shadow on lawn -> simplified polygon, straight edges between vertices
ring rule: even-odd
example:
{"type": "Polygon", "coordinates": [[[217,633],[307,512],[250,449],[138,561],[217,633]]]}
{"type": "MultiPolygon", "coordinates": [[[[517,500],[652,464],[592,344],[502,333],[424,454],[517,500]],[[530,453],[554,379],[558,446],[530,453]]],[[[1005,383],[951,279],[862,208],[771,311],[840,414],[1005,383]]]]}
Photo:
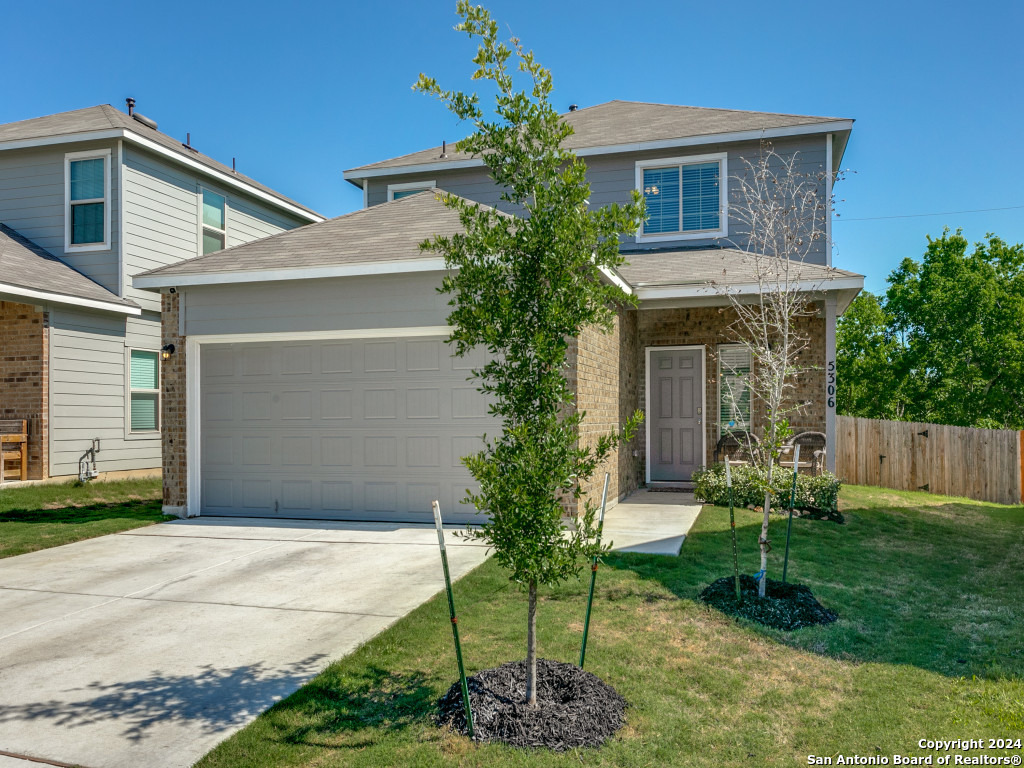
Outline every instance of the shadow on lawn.
{"type": "Polygon", "coordinates": [[[63,507],[55,509],[14,509],[0,512],[0,522],[59,524],[81,524],[116,519],[159,520],[163,519],[160,499],[149,499],[147,500],[129,500],[121,502],[93,504],[79,507],[63,507]]]}
{"type": "Polygon", "coordinates": [[[373,745],[384,734],[403,730],[415,724],[431,722],[436,710],[437,694],[421,673],[401,674],[375,666],[369,666],[357,673],[346,671],[343,679],[337,679],[330,671],[273,708],[268,716],[279,740],[286,743],[332,748],[359,749],[373,745]]]}
{"type": "Polygon", "coordinates": [[[85,687],[63,691],[62,699],[16,704],[0,704],[0,724],[39,721],[49,721],[62,728],[80,727],[108,720],[122,722],[125,728],[121,735],[132,741],[142,741],[153,727],[168,723],[179,723],[198,726],[204,734],[217,734],[229,728],[242,726],[265,709],[291,693],[320,670],[324,655],[314,655],[288,666],[271,668],[260,663],[224,669],[205,666],[196,674],[170,675],[155,671],[146,679],[108,683],[94,682],[85,687]]]}
{"type": "MultiPolygon", "coordinates": [[[[794,519],[788,580],[808,585],[822,604],[840,614],[835,624],[787,632],[776,631],[747,622],[754,631],[791,646],[841,659],[910,665],[951,677],[1024,678],[1024,651],[1019,643],[1018,628],[1024,619],[1024,591],[1013,563],[1024,549],[1024,527],[1011,511],[965,510],[963,503],[922,508],[846,509],[847,525],[803,519],[794,519]]],[[[701,521],[689,535],[678,558],[613,552],[605,559],[609,567],[632,571],[644,580],[657,582],[680,599],[697,601],[699,592],[712,582],[732,573],[732,547],[726,510],[706,506],[701,521]]],[[[748,519],[737,525],[741,572],[750,573],[757,569],[759,525],[748,519]]],[[[781,579],[786,520],[782,515],[772,519],[770,535],[775,547],[769,556],[769,577],[781,579]]]]}

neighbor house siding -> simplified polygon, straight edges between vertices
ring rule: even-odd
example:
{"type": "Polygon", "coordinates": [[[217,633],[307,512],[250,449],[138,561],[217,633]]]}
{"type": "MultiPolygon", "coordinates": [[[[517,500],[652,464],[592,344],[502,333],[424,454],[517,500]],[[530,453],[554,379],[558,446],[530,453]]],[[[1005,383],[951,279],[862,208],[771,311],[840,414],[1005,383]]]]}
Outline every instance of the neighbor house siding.
{"type": "Polygon", "coordinates": [[[149,469],[160,467],[160,435],[126,438],[126,320],[124,316],[54,307],[51,312],[50,359],[51,447],[50,475],[73,475],[78,473],[79,459],[97,437],[100,441],[100,451],[97,455],[97,467],[102,472],[149,469]]]}
{"type": "Polygon", "coordinates": [[[199,255],[200,211],[200,194],[204,187],[226,197],[227,243],[229,247],[293,228],[301,223],[298,219],[291,218],[240,194],[235,194],[144,151],[128,147],[125,152],[124,180],[125,194],[125,247],[124,252],[125,296],[139,303],[144,309],[156,312],[160,311],[160,300],[157,294],[131,287],[131,276],[139,273],[199,255]]]}
{"type": "MultiPolygon", "coordinates": [[[[588,156],[582,158],[588,167],[587,178],[591,188],[590,207],[596,208],[615,203],[628,203],[636,186],[636,162],[720,153],[726,153],[730,211],[733,211],[736,177],[749,172],[748,163],[757,163],[762,149],[759,141],[732,144],[716,144],[682,148],[588,156]]],[[[513,213],[519,212],[516,208],[500,200],[500,189],[492,182],[487,167],[414,174],[399,174],[369,180],[368,205],[374,205],[387,201],[387,185],[423,181],[435,181],[438,187],[448,192],[513,213]]],[[[826,151],[825,136],[818,135],[775,140],[770,144],[782,156],[797,154],[796,171],[812,177],[824,204],[826,151]]],[[[729,237],[681,240],[677,243],[690,247],[714,245],[730,246],[743,245],[742,225],[733,212],[729,219],[729,237]]],[[[666,248],[674,245],[672,240],[636,244],[634,238],[623,237],[623,246],[643,248],[666,248]]],[[[827,262],[824,239],[817,241],[808,262],[823,264],[827,262]]],[[[824,233],[825,223],[823,217],[819,226],[824,233]]]]}
{"type": "Polygon", "coordinates": [[[0,221],[116,294],[119,289],[118,254],[119,242],[119,191],[117,181],[118,152],[115,142],[65,143],[48,147],[5,151],[0,154],[0,221]],[[65,199],[64,166],[66,153],[111,149],[111,159],[107,171],[110,175],[110,201],[111,247],[106,250],[79,252],[73,251],[65,252],[65,199]]]}

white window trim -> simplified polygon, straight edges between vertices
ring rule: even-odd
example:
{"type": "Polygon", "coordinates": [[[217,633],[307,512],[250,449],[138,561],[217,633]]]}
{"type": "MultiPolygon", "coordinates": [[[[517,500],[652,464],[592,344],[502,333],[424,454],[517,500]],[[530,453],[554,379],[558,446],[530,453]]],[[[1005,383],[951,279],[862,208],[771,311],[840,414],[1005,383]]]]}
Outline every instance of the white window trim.
{"type": "MultiPolygon", "coordinates": [[[[723,436],[726,430],[726,425],[721,423],[722,401],[724,381],[721,349],[727,347],[746,347],[741,343],[723,343],[717,345],[716,351],[717,361],[717,387],[716,420],[718,423],[718,437],[723,436]]],[[[753,431],[754,425],[754,405],[752,388],[748,378],[747,388],[750,392],[750,422],[746,431],[753,431]]],[[[750,365],[753,366],[752,354],[750,365]]]]}
{"type": "Polygon", "coordinates": [[[423,191],[436,187],[437,185],[436,181],[422,181],[418,182],[414,182],[394,184],[387,185],[387,201],[390,202],[394,200],[394,193],[397,191],[408,191],[412,190],[423,191]]]}
{"type": "Polygon", "coordinates": [[[720,228],[713,230],[706,230],[645,235],[641,226],[636,238],[638,243],[707,239],[728,236],[728,156],[726,152],[636,161],[635,166],[635,182],[637,190],[643,193],[643,169],[679,165],[697,164],[717,161],[720,166],[720,228]]]}
{"type": "MultiPolygon", "coordinates": [[[[64,162],[64,252],[81,252],[110,250],[111,246],[111,149],[105,149],[65,153],[64,162]],[[102,201],[104,205],[104,239],[102,243],[72,244],[72,227],[70,189],[70,166],[72,161],[86,160],[89,159],[104,159],[104,197],[102,201]]],[[[80,205],[88,201],[75,201],[80,205]]],[[[91,202],[99,202],[98,198],[91,202]]]]}
{"type": "Polygon", "coordinates": [[[203,256],[203,233],[204,229],[222,233],[224,237],[224,247],[222,250],[229,248],[228,238],[229,216],[229,198],[227,194],[220,190],[208,185],[200,185],[198,189],[197,198],[198,230],[197,255],[203,256]],[[224,226],[223,230],[218,230],[205,224],[203,218],[203,192],[208,191],[221,197],[224,199],[224,226]]]}
{"type": "Polygon", "coordinates": [[[161,437],[162,419],[162,360],[161,351],[142,347],[129,347],[125,346],[125,384],[126,388],[124,434],[126,440],[155,439],[161,437]],[[131,356],[133,351],[152,353],[156,355],[157,367],[157,390],[139,389],[133,389],[131,382],[131,356]],[[157,397],[156,407],[157,425],[157,430],[132,430],[131,421],[132,393],[137,392],[149,394],[155,393],[157,397]]]}

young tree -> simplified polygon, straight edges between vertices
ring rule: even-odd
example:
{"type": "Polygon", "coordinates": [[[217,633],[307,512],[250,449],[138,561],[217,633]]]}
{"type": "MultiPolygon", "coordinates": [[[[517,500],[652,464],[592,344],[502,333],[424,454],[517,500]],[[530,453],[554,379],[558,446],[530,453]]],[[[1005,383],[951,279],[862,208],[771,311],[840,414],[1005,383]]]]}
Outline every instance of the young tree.
{"type": "Polygon", "coordinates": [[[715,283],[720,293],[729,298],[735,317],[730,330],[751,355],[752,366],[747,379],[752,400],[751,410],[765,416],[759,443],[748,446],[754,464],[759,467],[764,486],[763,522],[759,542],[761,557],[759,594],[764,597],[766,586],[770,505],[773,494],[774,469],[785,441],[790,435],[789,416],[804,406],[790,397],[797,377],[808,368],[799,364],[800,353],[808,347],[809,340],[804,321],[818,313],[808,288],[820,289],[823,285],[808,286],[806,264],[815,252],[832,246],[827,241],[825,224],[833,203],[823,193],[825,173],[806,174],[800,171],[798,153],[782,155],[763,142],[758,158],[746,161],[745,170],[730,180],[730,214],[738,225],[733,245],[743,253],[743,260],[757,287],[756,295],[738,295],[725,280],[715,283]]]}
{"type": "Polygon", "coordinates": [[[443,90],[433,78],[421,74],[415,89],[438,97],[458,118],[472,122],[476,132],[458,143],[459,150],[482,158],[502,193],[500,198],[523,216],[513,216],[446,194],[444,204],[459,213],[465,234],[430,238],[421,247],[443,255],[449,270],[441,290],[450,294],[452,337],[458,356],[484,346],[491,360],[473,373],[503,426],[502,434],[486,439],[483,451],[462,459],[481,489],[466,499],[491,519],[471,533],[494,547],[496,560],[528,594],[526,703],[536,707],[536,621],[538,585],[551,585],[579,574],[584,559],[600,553],[594,522],[595,506],[588,498],[575,526],[564,524],[562,498],[580,499],[583,485],[622,437],[630,438],[639,414],[618,434],[604,435],[591,450],[579,444],[579,427],[585,414],[576,410],[565,376],[569,341],[589,325],[611,328],[617,305],[631,299],[605,278],[605,271],[622,264],[617,237],[636,232],[643,214],[642,199],[635,193],[631,203],[590,210],[584,164],[562,145],[572,131],[551,105],[552,77],[514,37],[508,45],[498,40],[498,26],[487,10],[460,0],[456,8],[463,21],[455,28],[480,41],[472,79],[491,83],[496,93],[493,119],[486,117],[477,94],[443,90]],[[528,90],[515,90],[512,57],[530,82],[528,90]]]}

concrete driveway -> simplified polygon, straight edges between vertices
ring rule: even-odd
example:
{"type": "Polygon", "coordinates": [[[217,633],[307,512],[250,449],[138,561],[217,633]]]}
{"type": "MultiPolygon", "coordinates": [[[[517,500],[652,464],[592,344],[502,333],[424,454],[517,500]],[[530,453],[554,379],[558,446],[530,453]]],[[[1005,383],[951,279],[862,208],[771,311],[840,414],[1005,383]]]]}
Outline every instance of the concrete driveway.
{"type": "MultiPolygon", "coordinates": [[[[187,766],[276,701],[288,695],[338,657],[346,654],[444,588],[435,531],[431,526],[200,518],[163,524],[0,560],[0,766],[21,764],[14,754],[91,768],[187,766]]],[[[453,579],[462,576],[486,558],[486,548],[447,535],[453,579]]]]}

